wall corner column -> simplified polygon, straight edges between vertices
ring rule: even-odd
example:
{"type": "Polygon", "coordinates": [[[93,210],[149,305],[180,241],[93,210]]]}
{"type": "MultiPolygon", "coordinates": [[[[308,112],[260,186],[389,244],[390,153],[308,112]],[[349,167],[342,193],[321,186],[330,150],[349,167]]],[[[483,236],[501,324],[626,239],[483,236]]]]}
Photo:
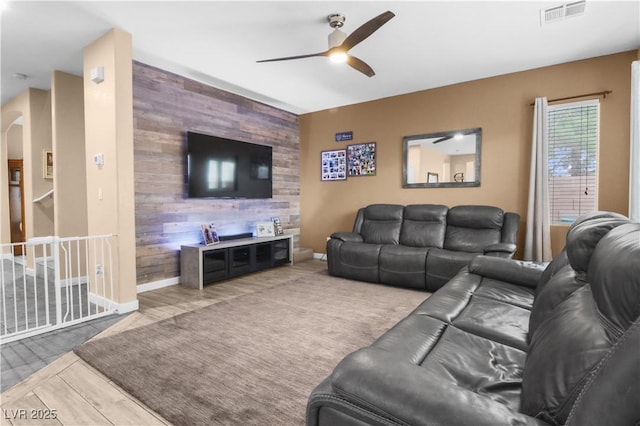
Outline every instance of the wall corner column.
{"type": "Polygon", "coordinates": [[[132,38],[130,34],[114,28],[89,45],[84,50],[84,93],[86,170],[87,186],[87,225],[89,235],[111,234],[115,236],[112,247],[114,288],[113,299],[124,312],[137,309],[136,280],[135,201],[134,182],[133,121],[132,56],[132,38]],[[105,164],[99,166],[94,163],[95,154],[101,154],[105,164]],[[94,78],[99,69],[104,81],[94,78]]]}

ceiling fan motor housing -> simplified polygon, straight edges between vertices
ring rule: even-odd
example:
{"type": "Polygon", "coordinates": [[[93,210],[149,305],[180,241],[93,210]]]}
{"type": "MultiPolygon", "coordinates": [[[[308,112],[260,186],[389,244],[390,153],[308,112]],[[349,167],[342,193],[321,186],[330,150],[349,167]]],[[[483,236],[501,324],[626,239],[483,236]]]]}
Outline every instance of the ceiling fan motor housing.
{"type": "Polygon", "coordinates": [[[343,15],[339,13],[335,13],[327,16],[327,19],[331,28],[338,28],[342,27],[346,19],[347,18],[343,15]]]}
{"type": "Polygon", "coordinates": [[[343,43],[347,36],[347,34],[340,29],[343,25],[346,19],[344,15],[335,13],[337,14],[331,14],[327,16],[327,20],[329,21],[329,25],[335,30],[328,35],[328,45],[329,49],[339,46],[343,43]]]}

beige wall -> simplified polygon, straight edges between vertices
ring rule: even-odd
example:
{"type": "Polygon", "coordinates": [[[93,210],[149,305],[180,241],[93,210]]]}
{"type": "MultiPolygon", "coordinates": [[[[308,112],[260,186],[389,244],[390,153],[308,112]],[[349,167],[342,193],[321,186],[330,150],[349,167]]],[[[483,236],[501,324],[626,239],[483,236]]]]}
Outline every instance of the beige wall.
{"type": "Polygon", "coordinates": [[[52,149],[51,132],[51,92],[29,88],[2,106],[2,146],[0,152],[0,195],[3,201],[0,218],[0,237],[3,242],[10,242],[8,206],[7,156],[8,158],[7,141],[8,137],[7,132],[13,121],[21,115],[23,116],[23,145],[22,149],[25,209],[24,225],[26,238],[54,235],[54,223],[53,198],[49,197],[38,203],[32,201],[54,188],[52,179],[44,179],[43,174],[43,151],[52,149]]]}
{"type": "Polygon", "coordinates": [[[7,132],[7,139],[8,159],[23,159],[23,125],[15,124],[11,126],[7,132]]]}
{"type": "Polygon", "coordinates": [[[87,235],[87,203],[85,155],[84,100],[83,78],[55,70],[52,74],[52,141],[55,161],[58,166],[54,170],[54,185],[55,203],[54,207],[55,223],[55,235],[62,237],[81,236],[87,235]]]}
{"type": "Polygon", "coordinates": [[[449,169],[448,165],[450,164],[450,156],[434,148],[423,146],[422,145],[420,157],[421,158],[420,165],[416,182],[427,182],[427,175],[429,172],[438,174],[438,181],[444,181],[449,180],[448,176],[444,176],[445,169],[449,169]]]}
{"type": "Polygon", "coordinates": [[[522,217],[519,247],[522,247],[526,212],[532,124],[532,100],[541,95],[550,99],[605,90],[613,91],[601,104],[601,128],[599,208],[627,214],[628,205],[630,63],[639,55],[636,50],[628,52],[511,74],[302,115],[300,119],[301,161],[301,246],[310,247],[316,252],[324,252],[326,237],[336,231],[351,230],[356,209],[370,203],[439,203],[451,206],[463,204],[488,204],[519,213],[522,217]],[[402,189],[402,136],[474,127],[481,127],[483,131],[481,186],[477,188],[434,188],[402,189]],[[320,151],[345,146],[334,142],[334,133],[352,129],[355,143],[377,141],[377,176],[352,178],[336,182],[321,182],[319,167],[320,151]]]}
{"type": "MultiPolygon", "coordinates": [[[[1,111],[0,134],[0,243],[11,243],[9,207],[8,172],[8,133],[16,120],[28,113],[28,91],[25,91],[14,98],[2,105],[1,111]]],[[[23,125],[23,137],[27,137],[30,133],[28,128],[23,125]]]]}
{"type": "MultiPolygon", "coordinates": [[[[24,165],[25,175],[31,177],[31,185],[25,179],[25,194],[26,238],[47,236],[54,235],[54,197],[48,197],[39,202],[33,202],[34,199],[38,198],[53,189],[53,180],[44,178],[43,172],[44,150],[52,150],[51,117],[51,92],[37,89],[29,89],[30,129],[31,127],[30,143],[25,142],[25,147],[30,144],[30,168],[24,165]],[[29,220],[29,213],[31,209],[31,220],[29,220]]],[[[55,167],[55,155],[54,157],[54,169],[55,167]]],[[[27,153],[25,148],[24,157],[27,153]]]]}
{"type": "Polygon", "coordinates": [[[132,75],[132,47],[130,34],[117,30],[111,30],[84,49],[84,97],[87,193],[88,231],[89,235],[113,234],[117,239],[113,249],[113,269],[116,289],[114,299],[117,303],[136,303],[135,227],[134,212],[132,75]],[[91,70],[100,66],[104,67],[104,82],[97,84],[90,80],[91,70]],[[98,168],[93,162],[93,156],[97,153],[104,154],[104,167],[98,168]]]}

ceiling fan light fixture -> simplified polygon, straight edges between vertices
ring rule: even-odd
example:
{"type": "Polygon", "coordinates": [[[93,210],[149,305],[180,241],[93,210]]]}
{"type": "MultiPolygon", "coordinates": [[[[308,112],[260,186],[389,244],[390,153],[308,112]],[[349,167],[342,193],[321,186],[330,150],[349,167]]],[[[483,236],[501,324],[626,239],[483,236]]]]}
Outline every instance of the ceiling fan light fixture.
{"type": "Polygon", "coordinates": [[[329,54],[329,59],[334,63],[344,63],[347,61],[348,57],[347,53],[343,50],[339,49],[333,49],[329,54]]]}
{"type": "Polygon", "coordinates": [[[341,30],[336,28],[335,30],[331,32],[328,36],[328,43],[329,49],[340,46],[343,43],[347,36],[347,34],[341,30]]]}

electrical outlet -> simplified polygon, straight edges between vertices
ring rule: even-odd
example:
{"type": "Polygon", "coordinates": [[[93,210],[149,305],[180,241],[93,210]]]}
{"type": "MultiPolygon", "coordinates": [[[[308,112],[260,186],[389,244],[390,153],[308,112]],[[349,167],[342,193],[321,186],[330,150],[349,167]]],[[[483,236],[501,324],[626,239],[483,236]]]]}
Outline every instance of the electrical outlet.
{"type": "Polygon", "coordinates": [[[96,265],[95,267],[95,271],[96,275],[102,275],[104,274],[104,270],[102,265],[96,265]]]}

